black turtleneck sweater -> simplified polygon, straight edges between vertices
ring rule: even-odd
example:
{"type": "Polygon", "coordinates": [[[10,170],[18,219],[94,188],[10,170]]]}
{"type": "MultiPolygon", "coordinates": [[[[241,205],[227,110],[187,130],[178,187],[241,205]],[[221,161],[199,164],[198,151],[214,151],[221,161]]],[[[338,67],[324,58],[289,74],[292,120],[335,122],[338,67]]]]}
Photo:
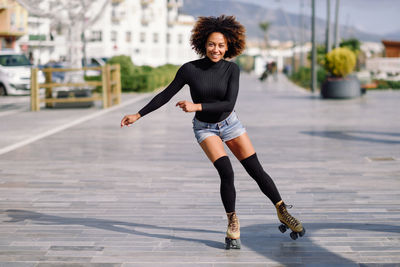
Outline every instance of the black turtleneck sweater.
{"type": "Polygon", "coordinates": [[[236,64],[222,59],[216,63],[215,63],[207,57],[186,63],[180,67],[174,79],[167,88],[158,94],[144,107],[139,111],[139,115],[143,116],[157,109],[169,101],[185,84],[189,85],[193,103],[202,105],[202,111],[197,111],[195,117],[199,120],[204,122],[213,123],[219,122],[227,118],[233,110],[238,95],[239,83],[239,76],[240,70],[236,64]]]}

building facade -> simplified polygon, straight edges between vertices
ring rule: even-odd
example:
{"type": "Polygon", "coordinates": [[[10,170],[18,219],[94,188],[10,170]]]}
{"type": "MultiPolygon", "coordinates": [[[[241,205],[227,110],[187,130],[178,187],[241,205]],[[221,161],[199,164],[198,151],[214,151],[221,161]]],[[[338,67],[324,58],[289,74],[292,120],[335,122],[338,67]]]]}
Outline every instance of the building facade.
{"type": "MultiPolygon", "coordinates": [[[[183,4],[183,0],[112,0],[100,13],[99,18],[89,26],[82,22],[73,25],[66,23],[67,19],[62,19],[58,22],[53,19],[44,17],[37,10],[51,11],[51,7],[46,1],[42,2],[38,8],[28,7],[24,26],[25,31],[15,32],[0,30],[0,34],[7,33],[7,40],[19,40],[6,46],[15,50],[23,52],[32,59],[33,64],[45,64],[50,61],[71,61],[71,55],[80,58],[108,58],[118,55],[127,55],[131,57],[134,64],[141,65],[159,66],[167,63],[179,65],[199,57],[190,48],[190,40],[191,30],[195,21],[194,17],[180,14],[178,10],[183,4]],[[71,39],[70,31],[80,31],[79,26],[84,29],[82,38],[75,35],[71,39]]],[[[0,9],[0,15],[4,15],[4,8],[0,9]]],[[[90,12],[87,12],[88,16],[96,16],[90,12]]],[[[0,0],[7,3],[13,0],[0,0]]],[[[20,5],[15,0],[13,5],[20,5]]],[[[86,17],[85,21],[91,19],[86,17]]]]}
{"type": "Polygon", "coordinates": [[[382,40],[382,42],[385,47],[385,56],[388,57],[395,58],[399,58],[400,56],[400,41],[384,40],[382,40]]]}
{"type": "Polygon", "coordinates": [[[7,49],[15,49],[17,39],[26,34],[28,29],[27,25],[27,21],[28,13],[25,7],[15,0],[0,0],[0,50],[7,49]]]}
{"type": "Polygon", "coordinates": [[[54,58],[58,56],[58,54],[55,48],[56,44],[50,30],[50,19],[31,15],[29,15],[28,20],[28,33],[20,38],[18,41],[18,46],[15,50],[19,50],[27,55],[33,64],[37,65],[44,64],[54,58]]]}
{"type": "Polygon", "coordinates": [[[190,46],[190,34],[195,21],[193,17],[179,14],[177,9],[183,5],[182,0],[113,0],[111,4],[107,7],[100,19],[93,25],[85,31],[86,44],[84,48],[87,58],[98,57],[111,57],[117,55],[127,55],[131,56],[133,63],[137,65],[147,65],[156,66],[168,63],[175,64],[182,64],[187,61],[198,58],[192,50],[190,46]]]}

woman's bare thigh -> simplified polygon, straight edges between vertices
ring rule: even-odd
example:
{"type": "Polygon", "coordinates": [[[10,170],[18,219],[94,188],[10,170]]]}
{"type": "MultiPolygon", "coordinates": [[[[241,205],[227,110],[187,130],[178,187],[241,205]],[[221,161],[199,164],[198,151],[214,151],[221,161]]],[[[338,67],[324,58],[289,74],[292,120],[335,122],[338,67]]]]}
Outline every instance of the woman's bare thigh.
{"type": "Polygon", "coordinates": [[[226,151],[225,151],[223,143],[220,137],[216,136],[210,136],[203,140],[200,144],[200,145],[205,153],[210,160],[213,163],[219,158],[227,155],[226,151]]]}
{"type": "Polygon", "coordinates": [[[247,133],[245,133],[241,135],[240,136],[228,141],[226,141],[226,144],[235,156],[239,161],[244,159],[247,158],[255,153],[254,147],[253,146],[247,133]]]}

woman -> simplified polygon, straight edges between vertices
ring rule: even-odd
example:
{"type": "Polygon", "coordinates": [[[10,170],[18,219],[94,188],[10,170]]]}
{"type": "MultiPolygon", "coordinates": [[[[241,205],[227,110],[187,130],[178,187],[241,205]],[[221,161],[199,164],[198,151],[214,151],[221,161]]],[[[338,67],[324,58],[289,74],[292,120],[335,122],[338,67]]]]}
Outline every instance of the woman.
{"type": "Polygon", "coordinates": [[[235,210],[235,203],[236,193],[234,185],[234,173],[229,159],[223,145],[225,143],[244,167],[248,173],[257,183],[264,194],[270,199],[277,209],[278,218],[283,224],[278,228],[283,232],[289,228],[293,231],[290,236],[295,240],[298,233],[301,237],[305,232],[300,222],[289,214],[272,179],[263,169],[245,129],[237,117],[233,109],[237,98],[239,86],[239,68],[235,63],[224,60],[238,55],[245,49],[245,28],[231,16],[223,16],[217,17],[199,17],[192,31],[191,42],[192,47],[203,58],[186,63],[180,67],[174,79],[168,87],[156,96],[136,114],[124,116],[121,122],[121,127],[130,125],[147,114],[157,109],[169,101],[185,84],[189,84],[192,101],[179,101],[176,105],[185,112],[196,112],[192,123],[195,136],[202,149],[218,171],[221,180],[220,191],[221,197],[228,219],[228,227],[225,240],[227,249],[233,248],[240,249],[240,226],[235,210]]]}

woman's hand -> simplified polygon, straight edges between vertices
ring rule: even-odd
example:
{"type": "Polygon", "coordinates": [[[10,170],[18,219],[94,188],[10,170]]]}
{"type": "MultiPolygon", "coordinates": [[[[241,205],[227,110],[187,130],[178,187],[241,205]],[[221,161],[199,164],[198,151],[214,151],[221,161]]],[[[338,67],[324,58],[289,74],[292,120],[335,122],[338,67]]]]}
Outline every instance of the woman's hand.
{"type": "Polygon", "coordinates": [[[138,119],[142,116],[138,113],[130,115],[125,115],[121,121],[121,129],[124,126],[130,126],[128,125],[132,124],[138,120],[138,119]]]}
{"type": "Polygon", "coordinates": [[[175,105],[178,106],[185,112],[192,112],[201,111],[202,109],[202,108],[201,104],[195,104],[191,102],[184,100],[185,101],[180,101],[175,105]]]}

